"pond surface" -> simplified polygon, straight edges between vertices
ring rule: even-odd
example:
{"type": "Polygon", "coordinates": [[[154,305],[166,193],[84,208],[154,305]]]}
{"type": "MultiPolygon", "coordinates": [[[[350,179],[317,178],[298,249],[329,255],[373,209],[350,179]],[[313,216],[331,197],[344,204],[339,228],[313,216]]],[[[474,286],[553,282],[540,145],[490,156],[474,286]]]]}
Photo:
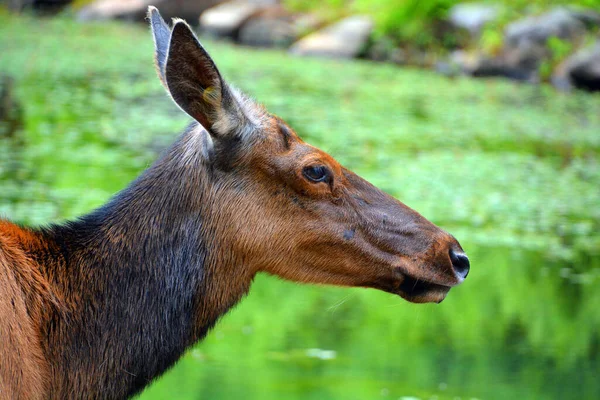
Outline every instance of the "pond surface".
{"type": "MultiPolygon", "coordinates": [[[[270,279],[259,279],[249,297],[233,312],[224,319],[206,341],[187,354],[179,365],[145,393],[143,398],[163,398],[171,394],[181,398],[328,399],[420,398],[425,399],[597,399],[600,392],[597,331],[589,330],[588,318],[595,318],[596,309],[588,309],[599,300],[597,291],[566,283],[549,272],[529,276],[518,272],[507,273],[503,281],[492,281],[493,273],[480,272],[463,286],[453,290],[443,304],[420,306],[409,304],[400,299],[372,291],[297,287],[270,279]]],[[[503,267],[538,265],[543,258],[537,255],[503,249],[474,249],[470,245],[473,265],[503,267]]]]}
{"type": "MultiPolygon", "coordinates": [[[[470,255],[473,271],[464,285],[453,290],[441,305],[412,305],[399,298],[372,290],[301,286],[264,276],[258,278],[248,298],[221,321],[207,339],[187,353],[180,363],[145,392],[140,398],[223,399],[371,399],[376,398],[437,399],[596,399],[600,394],[600,371],[598,329],[600,294],[598,287],[599,266],[597,257],[582,257],[586,265],[573,266],[565,262],[551,263],[541,252],[517,248],[485,246],[467,241],[463,245],[470,255]]],[[[37,223],[61,219],[92,208],[136,175],[155,155],[151,150],[136,150],[96,138],[59,139],[60,147],[52,136],[30,140],[22,130],[2,141],[0,208],[13,219],[37,223]]]]}
{"type": "MultiPolygon", "coordinates": [[[[141,395],[142,399],[594,399],[600,398],[600,211],[598,154],[600,147],[600,98],[557,95],[549,90],[494,83],[451,82],[424,72],[361,64],[340,64],[288,59],[278,53],[256,53],[214,45],[228,76],[265,102],[307,138],[456,235],[470,257],[473,269],[465,284],[453,290],[441,305],[416,305],[375,290],[303,286],[260,275],[248,296],[170,371],[141,395]],[[409,104],[398,117],[396,104],[409,104]],[[365,81],[364,89],[345,83],[365,81]]],[[[5,58],[0,66],[5,97],[0,122],[0,213],[18,222],[34,225],[72,218],[98,207],[142,171],[188,122],[166,98],[151,69],[151,44],[144,29],[116,26],[79,25],[64,21],[10,20],[0,15],[0,47],[5,58]]]]}

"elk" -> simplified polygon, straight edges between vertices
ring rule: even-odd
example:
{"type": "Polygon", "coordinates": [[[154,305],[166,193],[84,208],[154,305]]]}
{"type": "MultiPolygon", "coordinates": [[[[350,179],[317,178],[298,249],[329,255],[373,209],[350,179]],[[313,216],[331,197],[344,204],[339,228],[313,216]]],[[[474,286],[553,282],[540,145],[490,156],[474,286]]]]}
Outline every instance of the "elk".
{"type": "Polygon", "coordinates": [[[324,152],[303,142],[283,120],[273,115],[227,83],[186,22],[174,19],[172,27],[165,23],[156,8],[150,6],[148,15],[155,44],[155,62],[159,78],[173,101],[195,121],[155,163],[102,207],[72,222],[31,229],[0,219],[0,399],[115,399],[133,396],[175,363],[188,347],[203,338],[219,319],[247,293],[256,274],[263,272],[298,282],[376,288],[417,303],[442,301],[450,289],[464,280],[469,272],[469,261],[456,239],[405,205],[348,170],[324,152]]]}

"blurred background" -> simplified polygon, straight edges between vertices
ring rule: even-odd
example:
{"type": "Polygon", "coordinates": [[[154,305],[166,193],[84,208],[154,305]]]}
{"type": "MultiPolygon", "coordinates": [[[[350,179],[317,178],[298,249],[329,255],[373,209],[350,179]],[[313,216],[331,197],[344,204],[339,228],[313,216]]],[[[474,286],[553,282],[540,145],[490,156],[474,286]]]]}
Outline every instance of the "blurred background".
{"type": "Polygon", "coordinates": [[[142,394],[140,399],[596,399],[600,398],[600,166],[600,0],[506,0],[469,3],[453,0],[287,0],[279,1],[125,0],[10,0],[0,4],[0,214],[21,223],[34,225],[57,222],[83,214],[102,204],[146,168],[190,121],[165,95],[153,68],[153,43],[143,19],[147,4],[157,5],[165,17],[180,16],[192,23],[226,78],[287,121],[306,141],[329,152],[339,161],[455,235],[470,256],[471,276],[440,305],[413,305],[391,295],[371,290],[296,285],[267,276],[258,276],[249,296],[222,320],[204,341],[191,349],[177,365],[142,394]]]}

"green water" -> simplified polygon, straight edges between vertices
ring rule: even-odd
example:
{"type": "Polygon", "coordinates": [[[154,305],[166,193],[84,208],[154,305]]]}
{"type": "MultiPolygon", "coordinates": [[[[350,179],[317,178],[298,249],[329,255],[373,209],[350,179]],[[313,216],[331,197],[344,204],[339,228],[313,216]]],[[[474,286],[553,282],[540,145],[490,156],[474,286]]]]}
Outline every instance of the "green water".
{"type": "Polygon", "coordinates": [[[479,249],[470,252],[475,266],[511,269],[517,265],[521,270],[513,274],[488,271],[471,276],[472,280],[456,290],[439,306],[413,306],[391,296],[370,291],[297,287],[270,279],[260,279],[247,299],[221,323],[206,341],[190,352],[174,370],[145,393],[149,397],[213,398],[292,399],[358,399],[415,397],[425,399],[595,399],[600,392],[598,360],[594,357],[597,350],[597,331],[590,329],[588,318],[596,312],[585,309],[598,301],[598,293],[592,288],[573,287],[550,273],[533,274],[522,271],[543,261],[539,256],[506,249],[479,249]],[[336,358],[328,359],[334,354],[310,349],[333,350],[336,358]]]}
{"type": "MultiPolygon", "coordinates": [[[[447,80],[431,73],[360,62],[345,63],[291,58],[280,52],[255,51],[207,42],[224,75],[290,123],[306,140],[329,151],[339,160],[456,235],[469,255],[473,266],[469,278],[440,305],[412,305],[394,296],[372,290],[301,286],[266,276],[258,277],[248,297],[170,371],[142,394],[141,399],[181,398],[186,399],[600,399],[600,135],[600,96],[556,93],[549,87],[520,86],[500,81],[447,80]]],[[[144,27],[76,24],[68,20],[34,20],[0,15],[0,74],[5,94],[0,122],[0,214],[25,224],[40,224],[75,217],[103,203],[144,169],[188,122],[165,95],[152,70],[152,44],[144,27]]]]}

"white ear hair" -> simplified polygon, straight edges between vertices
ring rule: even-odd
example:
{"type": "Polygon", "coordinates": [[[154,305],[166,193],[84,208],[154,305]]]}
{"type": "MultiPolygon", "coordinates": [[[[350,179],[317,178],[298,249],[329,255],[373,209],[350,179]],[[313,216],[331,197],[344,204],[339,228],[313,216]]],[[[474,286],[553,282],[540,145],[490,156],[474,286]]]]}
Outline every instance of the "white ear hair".
{"type": "Polygon", "coordinates": [[[237,129],[237,134],[244,140],[248,139],[256,129],[260,129],[266,125],[267,117],[267,113],[263,106],[257,103],[233,86],[227,84],[227,87],[234,103],[231,107],[226,108],[222,107],[217,110],[216,119],[213,124],[213,129],[222,135],[235,131],[237,129]],[[246,121],[242,124],[238,124],[240,120],[246,121]]]}

